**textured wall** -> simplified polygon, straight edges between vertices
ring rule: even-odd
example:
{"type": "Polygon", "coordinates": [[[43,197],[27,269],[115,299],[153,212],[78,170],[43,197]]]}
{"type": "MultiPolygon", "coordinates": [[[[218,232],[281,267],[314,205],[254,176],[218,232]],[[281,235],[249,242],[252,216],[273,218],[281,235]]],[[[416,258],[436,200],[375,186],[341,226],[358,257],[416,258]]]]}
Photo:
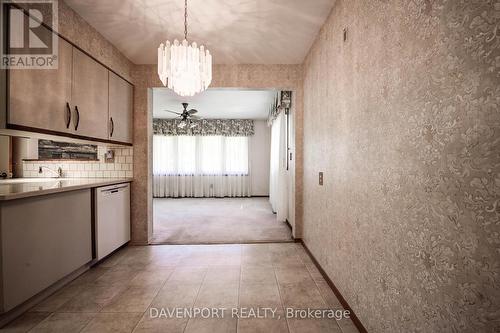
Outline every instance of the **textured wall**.
{"type": "Polygon", "coordinates": [[[500,71],[499,32],[500,2],[493,0],[414,0],[410,1],[338,0],[306,59],[304,66],[304,240],[370,332],[500,332],[500,71]],[[317,186],[318,171],[325,171],[325,186],[317,186]],[[348,28],[347,42],[342,39],[344,26],[348,28]]]}
{"type": "MultiPolygon", "coordinates": [[[[57,13],[58,25],[55,29],[59,34],[79,47],[110,68],[125,78],[129,80],[133,64],[112,44],[106,39],[69,6],[62,0],[57,0],[58,9],[57,13]]],[[[22,8],[24,3],[20,2],[16,4],[22,8]]],[[[49,13],[45,13],[45,17],[49,17],[49,13]]]]}
{"type": "Polygon", "coordinates": [[[271,127],[268,126],[267,121],[263,120],[254,120],[255,135],[249,137],[250,146],[249,153],[249,159],[251,176],[251,194],[255,196],[269,196],[270,166],[271,133],[271,127]]]}
{"type": "MultiPolygon", "coordinates": [[[[137,244],[146,244],[151,236],[152,206],[152,190],[151,186],[152,172],[152,164],[149,157],[152,156],[152,111],[148,110],[148,88],[163,87],[158,78],[156,65],[136,65],[132,72],[132,79],[135,85],[134,100],[134,181],[132,185],[132,241],[137,244]]],[[[296,163],[294,172],[295,194],[295,214],[297,218],[296,234],[300,234],[300,220],[302,208],[302,153],[302,65],[214,65],[211,87],[254,88],[280,88],[294,91],[294,110],[296,125],[296,138],[294,155],[296,163]]]]}
{"type": "Polygon", "coordinates": [[[130,80],[131,71],[133,64],[115,47],[73,10],[63,1],[58,1],[58,11],[59,27],[58,32],[63,36],[68,39],[76,45],[81,48],[125,78],[130,80]]]}
{"type": "Polygon", "coordinates": [[[131,190],[131,242],[137,244],[147,244],[151,238],[152,230],[151,231],[153,210],[152,203],[152,157],[152,141],[153,137],[152,126],[152,112],[148,108],[148,103],[150,92],[147,88],[157,87],[161,85],[161,81],[159,81],[156,69],[154,66],[139,65],[134,67],[132,74],[132,79],[135,85],[134,91],[134,179],[131,190]]]}

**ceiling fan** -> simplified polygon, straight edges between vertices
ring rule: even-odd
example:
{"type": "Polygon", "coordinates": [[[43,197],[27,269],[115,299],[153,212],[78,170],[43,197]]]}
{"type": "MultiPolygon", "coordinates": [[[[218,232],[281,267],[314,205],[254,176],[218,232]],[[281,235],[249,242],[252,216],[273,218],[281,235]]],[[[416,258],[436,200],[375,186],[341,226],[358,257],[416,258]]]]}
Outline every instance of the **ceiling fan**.
{"type": "Polygon", "coordinates": [[[179,128],[183,128],[189,125],[189,128],[195,128],[198,124],[192,120],[201,120],[202,118],[200,117],[195,115],[198,111],[194,109],[187,110],[188,104],[189,103],[182,103],[183,108],[183,112],[178,112],[167,110],[164,111],[168,112],[173,113],[177,115],[181,118],[181,122],[178,125],[179,128]]]}

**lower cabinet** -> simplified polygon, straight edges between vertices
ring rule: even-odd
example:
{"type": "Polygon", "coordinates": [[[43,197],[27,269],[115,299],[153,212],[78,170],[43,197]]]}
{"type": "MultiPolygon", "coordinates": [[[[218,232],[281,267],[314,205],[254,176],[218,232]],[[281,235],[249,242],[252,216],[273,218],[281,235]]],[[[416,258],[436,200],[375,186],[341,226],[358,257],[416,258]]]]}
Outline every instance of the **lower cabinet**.
{"type": "Polygon", "coordinates": [[[2,312],[7,311],[22,303],[92,260],[92,218],[91,189],[86,189],[0,202],[1,250],[1,273],[2,281],[1,300],[2,312]]]}

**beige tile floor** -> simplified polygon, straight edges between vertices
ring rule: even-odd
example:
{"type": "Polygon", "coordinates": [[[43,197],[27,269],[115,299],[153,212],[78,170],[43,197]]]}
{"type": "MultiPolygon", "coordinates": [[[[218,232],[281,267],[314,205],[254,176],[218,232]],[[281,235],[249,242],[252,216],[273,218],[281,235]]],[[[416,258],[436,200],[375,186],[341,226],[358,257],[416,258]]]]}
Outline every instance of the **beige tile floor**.
{"type": "Polygon", "coordinates": [[[332,332],[345,333],[358,332],[350,319],[303,319],[285,318],[285,308],[342,309],[341,305],[304,250],[300,243],[270,243],[266,244],[205,245],[166,245],[131,247],[124,248],[100,264],[91,269],[62,289],[46,299],[19,318],[2,329],[1,332],[194,332],[222,333],[227,332],[332,332]],[[227,308],[224,318],[154,318],[155,309],[194,308],[221,308],[227,308]],[[276,308],[277,316],[265,318],[233,318],[229,309],[233,308],[250,309],[276,308]]]}
{"type": "Polygon", "coordinates": [[[153,200],[154,211],[153,218],[153,243],[162,244],[198,244],[221,243],[232,243],[274,241],[292,241],[291,231],[285,223],[276,221],[276,215],[272,211],[268,197],[253,197],[251,198],[181,198],[177,199],[165,198],[157,198],[153,200]]]}

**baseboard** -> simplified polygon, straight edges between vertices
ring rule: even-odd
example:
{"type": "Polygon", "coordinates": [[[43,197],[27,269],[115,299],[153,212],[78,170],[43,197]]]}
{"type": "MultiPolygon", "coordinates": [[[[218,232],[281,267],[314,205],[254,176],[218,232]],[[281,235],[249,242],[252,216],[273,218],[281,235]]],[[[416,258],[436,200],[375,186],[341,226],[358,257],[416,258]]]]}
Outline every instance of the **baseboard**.
{"type": "Polygon", "coordinates": [[[32,297],[23,303],[12,309],[7,312],[0,314],[0,328],[6,325],[12,321],[16,319],[41,302],[51,295],[60,290],[86,271],[90,269],[91,263],[86,264],[50,286],[36,295],[32,297]]]}
{"type": "Polygon", "coordinates": [[[263,240],[251,241],[253,240],[245,241],[224,241],[216,242],[218,241],[208,242],[156,242],[152,241],[147,245],[229,245],[252,244],[267,244],[274,243],[272,244],[279,243],[291,243],[296,242],[292,239],[288,240],[263,240]]]}
{"type": "Polygon", "coordinates": [[[350,317],[357,329],[362,333],[367,333],[366,329],[361,322],[338,289],[333,282],[328,276],[302,239],[296,237],[295,241],[302,244],[302,245],[313,262],[314,264],[328,284],[343,307],[350,312],[350,317]]]}

